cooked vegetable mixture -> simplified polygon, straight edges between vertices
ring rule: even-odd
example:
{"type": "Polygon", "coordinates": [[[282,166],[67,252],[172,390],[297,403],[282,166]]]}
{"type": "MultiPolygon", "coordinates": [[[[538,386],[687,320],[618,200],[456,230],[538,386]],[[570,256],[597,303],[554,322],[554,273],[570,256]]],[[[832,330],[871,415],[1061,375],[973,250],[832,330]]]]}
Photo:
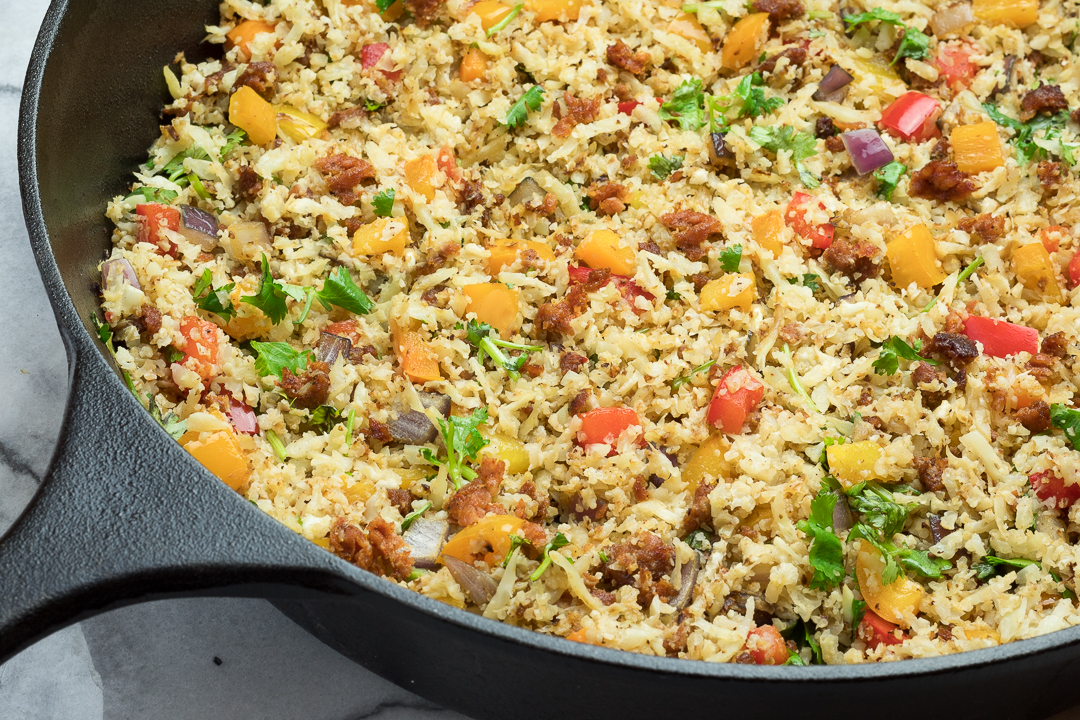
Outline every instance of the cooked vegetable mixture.
{"type": "Polygon", "coordinates": [[[1075,0],[976,0],[954,4],[857,0],[528,0],[515,5],[494,0],[225,0],[219,25],[206,28],[217,59],[169,65],[161,132],[126,196],[110,202],[115,248],[101,267],[104,320],[98,331],[148,410],[201,464],[262,510],[342,559],[440,602],[568,640],[672,657],[772,665],[877,661],[944,654],[1031,637],[1080,623],[1074,584],[1080,557],[1080,409],[1076,408],[1080,265],[1078,6],[1075,0]]]}

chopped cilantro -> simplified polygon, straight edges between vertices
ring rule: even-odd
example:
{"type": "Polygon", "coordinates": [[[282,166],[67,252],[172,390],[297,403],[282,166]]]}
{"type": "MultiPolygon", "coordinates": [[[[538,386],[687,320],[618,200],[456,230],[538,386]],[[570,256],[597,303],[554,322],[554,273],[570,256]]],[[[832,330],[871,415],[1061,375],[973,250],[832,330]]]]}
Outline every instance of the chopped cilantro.
{"type": "Polygon", "coordinates": [[[318,433],[323,434],[330,432],[340,419],[340,411],[335,407],[331,405],[321,405],[312,412],[306,424],[305,422],[306,427],[318,433]]]}
{"type": "Polygon", "coordinates": [[[165,361],[169,364],[180,362],[184,359],[185,353],[178,349],[170,345],[162,350],[165,361]]]}
{"type": "Polygon", "coordinates": [[[520,547],[527,544],[532,544],[524,537],[513,533],[510,537],[510,547],[503,559],[502,563],[502,567],[506,568],[515,550],[520,547]]]}
{"type": "Polygon", "coordinates": [[[911,361],[922,361],[934,365],[941,364],[937,361],[923,357],[918,354],[922,346],[921,339],[916,338],[913,346],[909,345],[903,340],[896,336],[891,336],[881,345],[878,359],[873,362],[872,366],[876,374],[883,375],[891,375],[897,372],[899,365],[899,357],[911,361]]]}
{"type": "Polygon", "coordinates": [[[702,79],[695,78],[689,81],[684,81],[675,91],[670,101],[665,102],[660,106],[659,117],[664,120],[675,120],[683,130],[695,132],[705,125],[704,101],[704,94],[702,90],[702,79]]]}
{"type": "Polygon", "coordinates": [[[710,552],[712,549],[712,544],[704,530],[699,529],[687,536],[684,541],[687,545],[696,550],[702,552],[710,552]]]}
{"type": "Polygon", "coordinates": [[[788,278],[787,281],[789,284],[796,285],[801,284],[806,287],[810,288],[814,293],[821,289],[820,282],[820,276],[813,273],[804,273],[801,278],[788,278]]]}
{"type": "Polygon", "coordinates": [[[827,486],[823,485],[818,494],[811,502],[811,510],[809,519],[801,521],[797,524],[798,529],[810,536],[812,541],[809,553],[809,561],[814,570],[810,584],[810,588],[827,590],[839,584],[843,579],[845,573],[842,542],[833,531],[833,511],[838,500],[837,496],[831,492],[827,486]]]}
{"type": "Polygon", "coordinates": [[[710,368],[716,363],[716,360],[711,360],[703,364],[692,369],[687,375],[675,378],[671,382],[671,388],[673,392],[678,390],[683,385],[691,381],[693,376],[710,368]]]}
{"type": "Polygon", "coordinates": [[[212,271],[207,267],[194,286],[192,292],[193,300],[200,309],[216,314],[228,323],[237,314],[229,297],[229,293],[233,290],[235,283],[231,283],[215,289],[212,285],[212,271]]]}
{"type": "Polygon", "coordinates": [[[237,129],[225,137],[226,141],[220,152],[220,159],[223,163],[227,157],[238,147],[242,145],[247,138],[247,133],[241,129],[237,129]]]}
{"type": "Polygon", "coordinates": [[[725,272],[732,273],[738,272],[741,261],[743,248],[741,244],[735,244],[723,250],[720,254],[719,260],[725,272]]]}
{"type": "Polygon", "coordinates": [[[521,96],[511,107],[507,113],[505,125],[511,129],[515,129],[523,125],[527,119],[529,111],[538,111],[541,106],[545,90],[538,85],[534,85],[521,96]]]}
{"type": "Polygon", "coordinates": [[[261,378],[273,375],[283,378],[283,371],[286,367],[295,375],[307,368],[307,363],[312,354],[310,350],[295,351],[287,342],[264,342],[252,341],[251,346],[257,355],[254,368],[261,378]]]}
{"type": "Polygon", "coordinates": [[[163,415],[152,393],[147,393],[148,409],[150,415],[170,436],[177,440],[186,433],[186,422],[178,418],[175,414],[171,413],[163,415]]]}
{"type": "Polygon", "coordinates": [[[154,187],[144,186],[135,189],[132,193],[128,195],[125,199],[131,199],[139,196],[148,202],[168,204],[175,200],[178,195],[177,191],[154,187]]]}
{"type": "Polygon", "coordinates": [[[446,459],[439,460],[429,448],[422,449],[421,454],[430,464],[447,466],[449,480],[455,489],[460,488],[466,480],[476,479],[476,472],[464,464],[475,460],[478,452],[490,442],[478,432],[478,426],[486,422],[488,417],[487,408],[477,408],[470,416],[457,416],[451,415],[448,419],[436,418],[446,448],[446,459]]]}
{"type": "Polygon", "coordinates": [[[806,168],[803,161],[817,154],[816,149],[816,139],[809,135],[796,131],[790,126],[779,126],[767,127],[753,126],[750,131],[750,139],[763,148],[778,154],[781,151],[789,151],[801,181],[808,188],[812,189],[820,186],[820,180],[806,168]]]}
{"type": "Polygon", "coordinates": [[[419,508],[415,509],[404,517],[401,523],[401,533],[407,530],[415,520],[433,507],[431,501],[424,501],[419,508]]]}
{"type": "Polygon", "coordinates": [[[898,13],[880,8],[875,8],[870,11],[862,13],[848,15],[843,17],[849,31],[860,24],[873,21],[880,21],[885,23],[903,27],[904,23],[898,13]]]}
{"type": "Polygon", "coordinates": [[[781,352],[785,356],[788,361],[788,366],[786,374],[789,384],[793,391],[801,397],[807,405],[810,410],[815,413],[820,413],[811,396],[802,385],[794,366],[793,356],[789,346],[785,343],[781,352]]]}
{"type": "Polygon", "coordinates": [[[111,354],[115,354],[115,350],[112,341],[113,337],[113,333],[110,326],[106,323],[99,321],[96,315],[91,315],[90,318],[96,333],[100,340],[107,348],[111,354]]]}
{"type": "Polygon", "coordinates": [[[977,579],[986,580],[997,572],[999,568],[1010,568],[1018,570],[1031,565],[1042,566],[1036,561],[1024,558],[1001,558],[989,555],[986,555],[970,567],[975,571],[977,579]]]}
{"type": "Polygon", "coordinates": [[[325,279],[323,289],[313,294],[327,311],[334,306],[358,315],[367,315],[373,310],[374,305],[370,298],[355,284],[347,270],[343,266],[339,266],[325,279]]]}
{"type": "Polygon", "coordinates": [[[1071,165],[1075,160],[1075,151],[1080,144],[1068,144],[1060,142],[1060,134],[1068,119],[1067,111],[1052,116],[1040,115],[1025,123],[1005,115],[992,103],[983,103],[983,109],[994,122],[1015,131],[1011,141],[1016,151],[1018,165],[1024,165],[1039,157],[1047,151],[1062,155],[1071,165]],[[1042,135],[1036,139],[1035,134],[1041,131],[1042,135]]]}
{"type": "Polygon", "coordinates": [[[738,107],[736,119],[751,118],[767,115],[783,105],[783,100],[777,97],[765,98],[764,81],[760,72],[754,72],[742,78],[731,95],[715,97],[709,96],[708,100],[710,116],[718,113],[720,117],[719,125],[727,126],[726,113],[733,108],[738,107]]]}
{"type": "Polygon", "coordinates": [[[384,13],[393,5],[396,0],[375,0],[375,4],[379,12],[380,13],[384,13]]]}
{"type": "Polygon", "coordinates": [[[879,185],[876,192],[877,196],[891,202],[891,198],[902,176],[907,173],[908,169],[904,164],[894,160],[873,173],[873,177],[878,180],[879,185]]]}
{"type": "Polygon", "coordinates": [[[1075,450],[1080,450],[1080,410],[1075,410],[1064,405],[1055,403],[1051,405],[1050,412],[1052,426],[1062,430],[1070,443],[1075,450]]]}
{"type": "Polygon", "coordinates": [[[921,60],[929,57],[929,37],[917,29],[912,27],[905,27],[903,36],[896,54],[890,64],[893,65],[899,60],[903,58],[911,58],[917,60],[921,60]]]}
{"type": "MultiPolygon", "coordinates": [[[[813,633],[810,624],[801,620],[796,620],[792,625],[781,631],[781,636],[786,640],[794,641],[800,647],[810,647],[812,654],[811,664],[824,664],[819,643],[813,633]]],[[[793,662],[791,657],[787,664],[805,664],[800,657],[798,662],[793,662]]]]}
{"type": "Polygon", "coordinates": [[[975,260],[966,267],[959,275],[957,279],[957,286],[963,282],[974,273],[975,273],[980,266],[984,264],[984,259],[982,256],[978,256],[975,260]]]}
{"type": "Polygon", "coordinates": [[[519,372],[526,362],[528,353],[543,350],[542,346],[517,343],[501,340],[489,324],[470,319],[466,328],[466,338],[468,342],[478,349],[477,360],[483,365],[485,356],[490,357],[496,365],[506,370],[511,379],[517,379],[521,376],[519,372]],[[511,357],[501,351],[500,348],[523,351],[516,357],[511,357]]]}
{"type": "Polygon", "coordinates": [[[264,313],[273,324],[281,322],[288,314],[286,298],[291,296],[296,299],[295,294],[289,292],[285,286],[277,281],[271,275],[267,256],[263,252],[261,261],[262,273],[259,288],[256,295],[241,296],[241,302],[253,305],[264,313]]]}
{"type": "Polygon", "coordinates": [[[681,299],[681,295],[673,289],[667,290],[665,299],[669,301],[677,301],[681,299]]]}
{"type": "Polygon", "coordinates": [[[369,112],[375,112],[386,106],[386,103],[383,103],[372,100],[365,100],[365,110],[369,112]]]}
{"type": "Polygon", "coordinates": [[[649,167],[652,173],[660,180],[664,180],[682,167],[684,160],[684,156],[674,156],[669,159],[662,154],[658,154],[651,157],[649,161],[649,167]]]}
{"type": "Polygon", "coordinates": [[[541,563],[537,568],[530,576],[530,581],[535,581],[539,579],[551,563],[550,553],[569,544],[569,540],[560,532],[556,532],[554,538],[544,546],[541,563]]]}
{"type": "Polygon", "coordinates": [[[867,609],[867,604],[865,601],[857,599],[853,599],[851,607],[853,619],[852,622],[852,626],[855,627],[859,625],[867,609]]]}
{"type": "Polygon", "coordinates": [[[289,456],[283,442],[273,430],[265,430],[265,436],[267,441],[270,445],[275,454],[281,462],[285,462],[289,456]]]}
{"type": "Polygon", "coordinates": [[[789,649],[788,651],[789,655],[788,659],[782,665],[802,666],[806,666],[806,664],[798,653],[789,649]]]}
{"type": "Polygon", "coordinates": [[[514,6],[510,12],[501,20],[486,31],[486,37],[490,37],[507,27],[516,17],[520,13],[525,4],[521,3],[514,6]]]}
{"type": "Polygon", "coordinates": [[[373,197],[372,202],[375,215],[381,217],[391,217],[395,198],[395,192],[394,188],[389,188],[378,193],[373,197]]]}
{"type": "Polygon", "coordinates": [[[847,492],[850,507],[863,515],[862,523],[872,528],[884,539],[889,539],[903,530],[910,513],[914,506],[910,504],[896,502],[894,494],[876,483],[867,482],[856,485],[847,492]]]}

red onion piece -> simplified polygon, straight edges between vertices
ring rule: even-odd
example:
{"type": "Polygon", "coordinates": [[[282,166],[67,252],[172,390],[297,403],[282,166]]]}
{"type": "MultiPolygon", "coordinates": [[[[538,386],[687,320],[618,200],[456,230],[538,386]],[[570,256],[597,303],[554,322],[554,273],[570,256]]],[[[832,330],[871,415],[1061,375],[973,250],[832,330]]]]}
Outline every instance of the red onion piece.
{"type": "Polygon", "coordinates": [[[838,65],[834,65],[821,81],[817,89],[812,96],[813,101],[821,101],[842,102],[847,92],[847,85],[853,81],[853,76],[838,65]]]}
{"type": "Polygon", "coordinates": [[[831,492],[838,498],[834,507],[832,519],[834,532],[838,533],[845,532],[853,526],[853,518],[844,493],[839,490],[835,490],[831,492]]]}
{"type": "Polygon", "coordinates": [[[971,4],[965,3],[959,3],[936,11],[929,21],[930,26],[935,36],[941,38],[950,34],[959,34],[963,33],[976,23],[971,4]]]}
{"type": "Polygon", "coordinates": [[[424,569],[432,569],[437,568],[441,549],[446,540],[449,533],[449,523],[444,520],[420,516],[414,520],[402,539],[410,548],[411,556],[416,567],[424,569]]]}
{"type": "MultiPolygon", "coordinates": [[[[388,430],[395,441],[410,444],[423,444],[434,442],[438,436],[438,431],[425,413],[414,410],[408,410],[402,413],[400,408],[398,414],[390,419],[388,423],[388,430]]],[[[438,393],[418,392],[421,405],[425,408],[435,408],[444,418],[449,415],[451,404],[450,398],[438,393]]]]}
{"type": "Polygon", "coordinates": [[[110,274],[114,272],[113,268],[120,267],[124,280],[135,289],[142,289],[131,264],[127,259],[121,258],[106,261],[102,266],[101,270],[102,274],[102,287],[104,288],[107,284],[110,274]]]}
{"type": "Polygon", "coordinates": [[[352,347],[351,339],[323,331],[320,336],[320,340],[315,350],[316,360],[331,365],[336,361],[339,356],[343,356],[347,357],[352,347]]]}
{"type": "Polygon", "coordinates": [[[680,574],[680,589],[676,597],[671,604],[674,607],[678,610],[683,610],[692,602],[693,596],[693,590],[696,583],[700,567],[699,554],[695,551],[692,555],[691,559],[682,566],[680,574]]]}
{"type": "Polygon", "coordinates": [[[230,398],[229,417],[236,431],[240,433],[252,435],[258,434],[258,428],[256,415],[252,408],[244,403],[233,398],[230,398]]]}
{"type": "Polygon", "coordinates": [[[217,220],[212,214],[192,206],[182,205],[180,208],[182,217],[178,232],[190,242],[200,245],[204,251],[208,252],[214,248],[218,241],[218,225],[217,220]]]}
{"type": "Polygon", "coordinates": [[[865,128],[842,133],[841,138],[851,158],[853,166],[860,175],[864,175],[881,167],[894,160],[894,155],[875,129],[865,128]]]}
{"type": "Polygon", "coordinates": [[[494,580],[471,565],[453,557],[443,556],[442,561],[456,581],[466,593],[475,605],[482,606],[488,603],[494,595],[497,589],[497,585],[494,580]]]}

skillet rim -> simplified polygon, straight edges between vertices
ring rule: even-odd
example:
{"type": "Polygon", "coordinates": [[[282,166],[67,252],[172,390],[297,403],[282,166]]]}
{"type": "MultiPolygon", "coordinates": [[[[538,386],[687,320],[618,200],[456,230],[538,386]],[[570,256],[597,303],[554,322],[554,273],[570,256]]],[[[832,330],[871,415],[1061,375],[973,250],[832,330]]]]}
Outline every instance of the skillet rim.
{"type": "MultiPolygon", "coordinates": [[[[494,640],[526,646],[539,651],[632,671],[657,673],[710,680],[775,684],[846,683],[853,681],[890,681],[979,669],[1032,659],[1039,655],[1080,645],[1080,625],[989,648],[947,655],[882,663],[839,665],[785,666],[782,671],[762,666],[707,662],[656,656],[571,642],[559,637],[503,623],[441,603],[366,572],[335,558],[338,573],[360,588],[380,594],[412,610],[494,640]]],[[[45,223],[37,173],[37,123],[42,87],[52,53],[72,0],[53,0],[42,22],[27,69],[20,107],[17,153],[24,218],[37,265],[72,365],[102,362],[90,371],[103,371],[110,365],[107,353],[79,317],[58,266],[45,223]],[[86,356],[97,352],[98,358],[86,356]]],[[[201,472],[208,481],[213,477],[191,458],[192,472],[201,472]]],[[[261,512],[237,498],[237,504],[248,512],[261,512]]],[[[108,382],[122,384],[114,369],[108,382]]],[[[175,442],[160,430],[161,442],[175,442]]],[[[61,427],[60,442],[64,441],[66,427],[61,427]]],[[[127,402],[137,402],[127,392],[127,402]]],[[[297,536],[296,543],[307,542],[297,536]]]]}

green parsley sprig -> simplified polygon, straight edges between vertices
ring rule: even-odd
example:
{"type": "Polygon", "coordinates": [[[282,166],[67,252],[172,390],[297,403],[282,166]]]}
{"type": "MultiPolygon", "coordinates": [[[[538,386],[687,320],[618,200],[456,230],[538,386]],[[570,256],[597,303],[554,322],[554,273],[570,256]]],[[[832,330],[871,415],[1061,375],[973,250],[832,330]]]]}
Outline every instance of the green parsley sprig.
{"type": "Polygon", "coordinates": [[[504,369],[513,380],[520,378],[520,370],[526,362],[528,353],[541,351],[544,347],[536,345],[528,345],[501,340],[490,325],[476,320],[470,320],[466,327],[466,338],[470,344],[477,348],[477,359],[482,365],[485,357],[490,357],[496,366],[504,369]],[[503,353],[500,348],[523,351],[515,358],[503,353]]]}
{"type": "Polygon", "coordinates": [[[664,120],[672,120],[678,123],[683,130],[695,132],[705,125],[704,93],[701,79],[697,78],[684,82],[676,89],[671,99],[660,106],[659,117],[664,120]]]}
{"type": "Polygon", "coordinates": [[[843,579],[845,572],[844,566],[843,543],[833,531],[833,511],[839,498],[823,484],[818,494],[811,502],[810,518],[797,523],[797,528],[812,538],[809,554],[809,562],[814,571],[810,584],[810,588],[827,590],[838,585],[843,579]]]}
{"type": "Polygon", "coordinates": [[[661,154],[658,154],[651,157],[649,161],[649,167],[654,176],[661,180],[665,180],[672,174],[683,166],[684,156],[674,156],[669,158],[661,154]]]}
{"type": "Polygon", "coordinates": [[[1054,427],[1060,429],[1064,432],[1066,438],[1075,450],[1080,450],[1080,410],[1073,409],[1061,404],[1056,403],[1051,405],[1050,412],[1051,422],[1054,427]]]}
{"type": "Polygon", "coordinates": [[[738,273],[742,257],[743,248],[741,244],[735,244],[721,251],[719,259],[724,271],[730,273],[738,273]]]}
{"type": "Polygon", "coordinates": [[[569,544],[569,540],[560,532],[556,532],[554,538],[544,546],[540,564],[533,573],[529,577],[530,581],[537,581],[551,564],[551,560],[550,553],[569,544]]]}
{"type": "Polygon", "coordinates": [[[505,125],[511,129],[519,128],[527,121],[529,111],[538,111],[541,107],[545,90],[538,85],[534,85],[525,92],[510,108],[506,116],[505,125]]]}
{"type": "Polygon", "coordinates": [[[252,341],[251,346],[257,355],[254,368],[261,378],[273,375],[283,379],[283,371],[286,367],[294,374],[299,374],[306,369],[308,361],[314,357],[310,350],[295,350],[287,342],[264,342],[252,341]]]}
{"type": "Polygon", "coordinates": [[[198,308],[216,314],[228,323],[236,315],[236,311],[230,299],[229,295],[235,286],[235,282],[216,288],[212,288],[213,272],[207,267],[192,289],[192,296],[198,308]]]}
{"type": "Polygon", "coordinates": [[[1080,143],[1064,143],[1060,137],[1068,119],[1067,111],[1050,116],[1040,115],[1025,123],[1007,116],[991,103],[983,103],[983,109],[995,123],[1013,130],[1014,134],[1010,141],[1016,151],[1018,165],[1025,165],[1033,160],[1043,156],[1049,151],[1059,155],[1071,165],[1076,163],[1076,150],[1080,147],[1080,143]]]}
{"type": "Polygon", "coordinates": [[[907,173],[908,169],[904,164],[894,160],[885,165],[873,173],[873,177],[878,180],[879,185],[876,192],[877,196],[887,201],[891,201],[891,197],[903,175],[907,173]]]}
{"type": "Polygon", "coordinates": [[[436,417],[447,455],[444,459],[440,459],[428,448],[422,449],[421,454],[430,464],[441,466],[446,465],[448,472],[448,478],[455,490],[460,488],[465,482],[475,479],[477,475],[466,463],[475,461],[480,450],[490,442],[478,432],[478,427],[488,420],[487,408],[478,408],[468,416],[451,416],[446,419],[436,417]]]}
{"type": "Polygon", "coordinates": [[[875,373],[881,375],[891,375],[897,372],[899,367],[899,357],[911,361],[922,361],[932,365],[939,365],[941,362],[918,355],[922,347],[922,339],[915,338],[913,347],[897,336],[892,336],[882,343],[878,357],[872,364],[875,373]]]}
{"type": "Polygon", "coordinates": [[[820,186],[820,179],[805,166],[804,161],[817,154],[816,147],[816,139],[804,133],[795,131],[793,127],[787,125],[768,127],[755,126],[751,128],[749,136],[751,140],[761,147],[776,154],[782,151],[790,152],[792,161],[799,175],[801,182],[808,188],[812,189],[820,186]]]}

